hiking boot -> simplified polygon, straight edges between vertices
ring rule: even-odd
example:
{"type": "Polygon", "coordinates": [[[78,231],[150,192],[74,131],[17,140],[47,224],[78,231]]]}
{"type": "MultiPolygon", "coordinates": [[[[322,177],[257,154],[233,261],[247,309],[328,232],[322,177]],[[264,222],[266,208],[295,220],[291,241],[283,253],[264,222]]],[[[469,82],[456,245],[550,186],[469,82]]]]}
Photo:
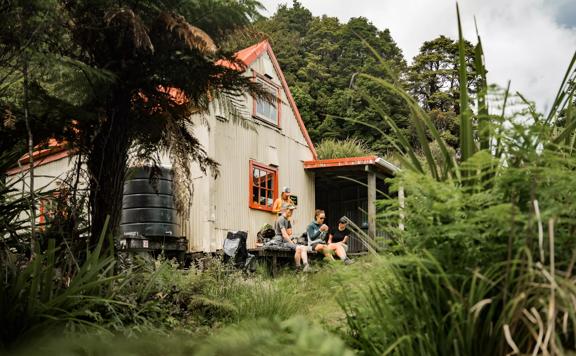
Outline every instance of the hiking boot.
{"type": "Polygon", "coordinates": [[[309,265],[307,264],[305,265],[304,266],[304,267],[302,271],[305,272],[311,272],[311,269],[309,265]]]}
{"type": "Polygon", "coordinates": [[[344,264],[346,265],[350,265],[354,263],[355,261],[349,258],[347,258],[344,260],[344,264]]]}

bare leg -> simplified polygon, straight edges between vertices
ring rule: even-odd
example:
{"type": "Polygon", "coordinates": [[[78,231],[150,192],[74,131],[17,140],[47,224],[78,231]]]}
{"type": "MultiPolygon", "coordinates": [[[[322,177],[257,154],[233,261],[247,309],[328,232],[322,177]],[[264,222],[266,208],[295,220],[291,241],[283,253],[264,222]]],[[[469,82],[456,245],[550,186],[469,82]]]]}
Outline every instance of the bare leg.
{"type": "Polygon", "coordinates": [[[348,257],[344,248],[341,244],[333,243],[328,246],[329,249],[333,250],[338,257],[342,260],[344,260],[348,257]]]}
{"type": "Polygon", "coordinates": [[[297,247],[295,251],[295,255],[294,256],[296,267],[300,267],[301,263],[301,253],[299,248],[297,247]]]}
{"type": "Polygon", "coordinates": [[[347,256],[346,252],[343,246],[339,244],[336,244],[336,247],[335,252],[338,257],[342,260],[344,260],[348,257],[347,256]]]}
{"type": "Polygon", "coordinates": [[[300,250],[301,258],[304,265],[308,265],[307,247],[303,246],[297,248],[301,249],[300,250]]]}

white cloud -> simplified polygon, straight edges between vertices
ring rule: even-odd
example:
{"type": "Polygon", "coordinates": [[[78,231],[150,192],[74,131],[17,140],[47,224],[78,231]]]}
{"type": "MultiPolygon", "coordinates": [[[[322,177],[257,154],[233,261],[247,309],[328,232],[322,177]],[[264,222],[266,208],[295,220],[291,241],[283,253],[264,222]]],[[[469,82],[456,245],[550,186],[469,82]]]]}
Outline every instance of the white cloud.
{"type": "MultiPolygon", "coordinates": [[[[485,56],[489,72],[489,81],[504,86],[511,80],[513,90],[518,91],[537,103],[538,109],[543,110],[550,106],[570,60],[576,48],[576,5],[570,0],[462,0],[460,5],[464,34],[467,39],[475,44],[474,16],[477,21],[484,48],[485,56]]],[[[408,62],[416,55],[422,43],[443,34],[453,38],[457,38],[457,26],[454,0],[356,0],[352,1],[338,0],[301,0],[302,4],[316,15],[336,16],[344,22],[351,17],[365,16],[380,29],[390,28],[392,36],[402,50],[408,62]]],[[[285,3],[292,4],[292,0],[261,0],[269,10],[269,15],[276,11],[278,4],[285,3]]]]}

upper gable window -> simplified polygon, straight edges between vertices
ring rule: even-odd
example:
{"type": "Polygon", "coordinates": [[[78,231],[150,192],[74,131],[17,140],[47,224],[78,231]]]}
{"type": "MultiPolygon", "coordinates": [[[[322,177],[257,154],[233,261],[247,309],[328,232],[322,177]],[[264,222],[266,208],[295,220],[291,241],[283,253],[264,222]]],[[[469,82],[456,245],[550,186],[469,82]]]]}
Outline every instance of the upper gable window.
{"type": "Polygon", "coordinates": [[[280,90],[279,86],[274,83],[266,77],[259,74],[255,73],[255,80],[276,97],[276,100],[274,104],[270,103],[265,100],[261,99],[254,99],[254,109],[253,113],[256,117],[274,125],[280,126],[280,114],[281,116],[280,107],[281,102],[280,97],[280,90]]]}

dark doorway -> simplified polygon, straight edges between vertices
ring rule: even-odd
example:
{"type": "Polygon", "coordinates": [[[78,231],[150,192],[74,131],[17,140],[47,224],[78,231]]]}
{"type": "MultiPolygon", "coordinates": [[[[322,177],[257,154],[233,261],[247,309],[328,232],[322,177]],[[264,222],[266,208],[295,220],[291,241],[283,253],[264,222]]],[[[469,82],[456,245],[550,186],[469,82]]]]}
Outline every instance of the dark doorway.
{"type": "MultiPolygon", "coordinates": [[[[342,217],[345,216],[366,233],[368,233],[368,188],[367,190],[368,173],[364,170],[362,165],[361,169],[355,169],[351,167],[336,169],[316,171],[315,185],[316,201],[316,208],[325,210],[327,219],[326,223],[331,227],[337,225],[337,221],[342,217]]],[[[384,182],[384,177],[376,177],[376,200],[383,199],[389,194],[388,185],[384,182]]],[[[350,252],[361,252],[366,251],[366,247],[359,238],[353,235],[350,242],[349,249],[350,252]]],[[[382,232],[376,231],[377,236],[382,235],[382,232]]]]}

